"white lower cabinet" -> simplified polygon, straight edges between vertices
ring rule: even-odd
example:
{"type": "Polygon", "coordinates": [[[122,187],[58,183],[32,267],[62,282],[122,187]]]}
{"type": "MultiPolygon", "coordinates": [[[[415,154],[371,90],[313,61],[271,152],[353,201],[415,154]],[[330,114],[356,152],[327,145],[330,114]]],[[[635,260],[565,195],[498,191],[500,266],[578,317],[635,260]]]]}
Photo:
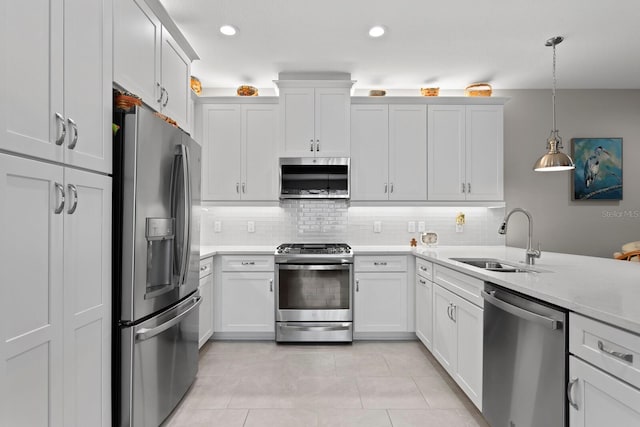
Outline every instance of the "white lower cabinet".
{"type": "Polygon", "coordinates": [[[416,335],[421,342],[425,345],[427,349],[432,350],[433,332],[433,295],[432,270],[432,263],[420,259],[416,259],[415,292],[415,329],[416,335]]]}
{"type": "Polygon", "coordinates": [[[219,289],[215,299],[216,315],[218,319],[214,333],[223,333],[222,337],[232,338],[237,336],[224,334],[229,333],[240,333],[244,334],[257,333],[264,333],[275,334],[274,279],[273,256],[222,256],[221,262],[222,268],[219,283],[219,289]]]}
{"type": "Polygon", "coordinates": [[[640,426],[640,390],[627,384],[597,368],[582,361],[574,356],[569,356],[570,384],[569,392],[572,405],[569,405],[570,427],[599,427],[603,426],[632,427],[640,426]]]}
{"type": "Polygon", "coordinates": [[[199,292],[202,299],[199,312],[199,347],[200,349],[213,334],[213,285],[214,281],[213,276],[213,256],[200,260],[200,269],[199,292]]]}
{"type": "Polygon", "coordinates": [[[436,283],[433,287],[433,334],[432,353],[476,406],[481,410],[482,390],[483,331],[483,309],[449,291],[436,283]]]}
{"type": "Polygon", "coordinates": [[[568,391],[570,427],[583,427],[610,426],[623,427],[640,426],[640,336],[619,328],[570,312],[569,325],[569,382],[568,391]]]}
{"type": "Polygon", "coordinates": [[[410,331],[408,294],[407,256],[357,256],[355,262],[354,315],[354,333],[385,333],[406,332],[410,331]]]}
{"type": "Polygon", "coordinates": [[[0,295],[0,426],[111,426],[111,420],[111,179],[106,176],[8,155],[0,154],[0,233],[4,242],[0,247],[0,270],[3,276],[0,295]]]}

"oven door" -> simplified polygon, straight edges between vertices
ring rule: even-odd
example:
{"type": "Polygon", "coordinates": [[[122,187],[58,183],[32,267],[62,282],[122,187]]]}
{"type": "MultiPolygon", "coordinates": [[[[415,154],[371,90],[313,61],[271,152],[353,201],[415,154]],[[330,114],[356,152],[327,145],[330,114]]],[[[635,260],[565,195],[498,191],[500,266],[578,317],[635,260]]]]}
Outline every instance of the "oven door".
{"type": "Polygon", "coordinates": [[[277,264],[276,287],[276,321],[283,322],[323,322],[352,321],[352,310],[353,286],[352,264],[277,264]]]}

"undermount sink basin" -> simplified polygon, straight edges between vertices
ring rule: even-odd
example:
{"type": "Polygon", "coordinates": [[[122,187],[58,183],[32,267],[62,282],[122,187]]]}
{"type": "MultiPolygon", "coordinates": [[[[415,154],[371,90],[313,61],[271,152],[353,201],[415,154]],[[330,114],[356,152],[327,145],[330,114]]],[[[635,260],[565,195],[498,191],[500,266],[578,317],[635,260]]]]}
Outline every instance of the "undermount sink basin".
{"type": "Polygon", "coordinates": [[[515,265],[511,263],[497,259],[487,258],[449,258],[452,260],[467,264],[472,266],[490,271],[510,273],[523,273],[536,272],[538,271],[531,268],[515,265]]]}

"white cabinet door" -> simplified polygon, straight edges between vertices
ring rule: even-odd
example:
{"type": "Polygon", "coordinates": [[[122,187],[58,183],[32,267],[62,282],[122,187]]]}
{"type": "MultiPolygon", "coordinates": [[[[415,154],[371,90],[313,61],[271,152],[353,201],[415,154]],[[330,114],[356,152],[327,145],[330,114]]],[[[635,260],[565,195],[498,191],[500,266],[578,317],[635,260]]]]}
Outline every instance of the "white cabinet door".
{"type": "MultiPolygon", "coordinates": [[[[206,276],[201,278],[199,282],[199,290],[202,301],[199,314],[199,347],[200,349],[213,334],[213,288],[214,278],[213,274],[209,274],[206,276]]],[[[212,262],[210,258],[208,262],[212,262]]]]}
{"type": "Polygon", "coordinates": [[[465,194],[462,186],[465,182],[465,143],[466,139],[465,112],[465,106],[447,105],[429,105],[428,110],[428,200],[465,200],[465,194]]]}
{"type": "Polygon", "coordinates": [[[347,157],[351,154],[349,148],[350,142],[350,90],[347,88],[315,88],[315,155],[322,157],[347,157]]]}
{"type": "Polygon", "coordinates": [[[160,110],[161,58],[161,48],[162,26],[158,19],[147,5],[144,0],[114,0],[113,39],[114,48],[113,61],[113,80],[127,90],[139,96],[149,105],[156,110],[160,110]]]}
{"type": "Polygon", "coordinates": [[[488,106],[467,106],[466,115],[466,179],[467,185],[466,200],[500,200],[504,198],[503,187],[503,106],[486,105],[488,106]]]}
{"type": "Polygon", "coordinates": [[[189,125],[188,119],[189,115],[188,112],[190,96],[190,68],[191,62],[164,27],[162,30],[161,65],[161,79],[164,90],[164,98],[162,102],[162,112],[176,121],[181,128],[188,129],[189,125]]]}
{"type": "Polygon", "coordinates": [[[416,335],[429,351],[432,349],[433,328],[433,286],[432,282],[416,274],[415,280],[416,282],[415,294],[416,331],[416,335]]]}
{"type": "Polygon", "coordinates": [[[0,148],[7,150],[53,161],[63,161],[63,150],[54,143],[60,137],[62,124],[56,118],[56,113],[64,116],[63,105],[63,0],[39,0],[30,2],[16,1],[4,1],[0,3],[0,12],[3,22],[0,26],[0,55],[3,64],[0,68],[0,123],[2,135],[0,139],[0,148]]]}
{"type": "Polygon", "coordinates": [[[406,273],[399,272],[395,273],[355,273],[354,309],[354,332],[408,332],[408,321],[407,288],[408,282],[406,273]]]}
{"type": "Polygon", "coordinates": [[[203,106],[202,117],[202,143],[203,147],[202,158],[202,200],[240,200],[241,172],[240,168],[241,148],[241,106],[237,104],[216,104],[203,106]]]}
{"type": "Polygon", "coordinates": [[[275,332],[275,317],[273,279],[274,281],[274,272],[223,272],[221,278],[221,304],[220,308],[221,332],[275,332]]]}
{"type": "Polygon", "coordinates": [[[289,88],[285,89],[280,89],[281,121],[282,124],[281,131],[282,144],[281,149],[283,155],[290,156],[313,157],[315,152],[315,132],[314,128],[315,118],[314,114],[315,106],[315,93],[313,88],[289,88]]]}
{"type": "Polygon", "coordinates": [[[452,316],[456,325],[456,336],[457,340],[456,347],[456,366],[454,379],[476,406],[480,409],[482,408],[482,382],[483,350],[483,310],[463,299],[454,295],[452,299],[453,303],[452,316]]]}
{"type": "Polygon", "coordinates": [[[278,200],[278,160],[276,156],[277,150],[277,126],[278,110],[277,105],[253,104],[242,105],[242,136],[242,147],[241,160],[242,168],[241,199],[246,200],[278,200]]]}
{"type": "Polygon", "coordinates": [[[388,113],[389,107],[385,105],[352,105],[351,111],[351,200],[388,200],[388,169],[389,165],[388,154],[388,138],[389,126],[388,113]]]}
{"type": "Polygon", "coordinates": [[[0,246],[0,270],[3,274],[0,289],[0,379],[0,426],[63,426],[63,314],[63,213],[54,213],[62,202],[63,170],[61,166],[0,154],[0,233],[3,242],[0,246]]]}
{"type": "Polygon", "coordinates": [[[112,136],[111,129],[112,115],[111,110],[112,98],[111,89],[112,85],[111,66],[112,57],[111,42],[111,0],[64,0],[64,115],[67,121],[67,135],[65,143],[60,149],[64,151],[65,163],[100,172],[111,173],[112,167],[112,136]]]}
{"type": "Polygon", "coordinates": [[[111,426],[110,388],[111,378],[111,265],[111,177],[67,168],[64,173],[66,197],[64,212],[64,367],[65,426],[111,426]]]}
{"type": "Polygon", "coordinates": [[[569,356],[570,381],[576,381],[574,385],[569,388],[571,402],[575,403],[577,407],[569,405],[570,427],[596,427],[605,426],[634,427],[640,425],[640,391],[624,382],[592,366],[573,356],[569,356]]]}
{"type": "Polygon", "coordinates": [[[388,153],[389,171],[389,200],[426,200],[427,196],[427,114],[425,105],[390,105],[389,110],[389,149],[388,153]]]}
{"type": "Polygon", "coordinates": [[[433,288],[433,348],[432,352],[434,356],[440,363],[452,376],[455,375],[456,363],[457,347],[456,326],[451,316],[452,298],[453,294],[436,284],[433,288]]]}

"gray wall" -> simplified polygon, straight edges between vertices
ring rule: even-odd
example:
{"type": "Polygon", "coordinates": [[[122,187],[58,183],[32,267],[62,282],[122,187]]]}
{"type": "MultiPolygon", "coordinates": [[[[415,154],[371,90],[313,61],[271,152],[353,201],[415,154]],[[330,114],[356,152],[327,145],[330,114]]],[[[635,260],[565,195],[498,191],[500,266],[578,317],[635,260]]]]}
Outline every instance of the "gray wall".
{"type": "MultiPolygon", "coordinates": [[[[624,243],[640,239],[640,90],[557,90],[557,126],[567,154],[571,152],[571,137],[623,137],[623,200],[618,202],[596,201],[571,201],[571,172],[533,173],[532,164],[545,152],[545,143],[552,126],[551,90],[507,90],[493,92],[495,96],[504,96],[512,98],[505,106],[505,197],[507,208],[522,207],[530,211],[534,219],[534,246],[539,240],[543,251],[549,251],[608,257],[624,243]]],[[[509,246],[526,247],[527,226],[524,215],[515,214],[510,221],[507,242],[509,246]]]]}

